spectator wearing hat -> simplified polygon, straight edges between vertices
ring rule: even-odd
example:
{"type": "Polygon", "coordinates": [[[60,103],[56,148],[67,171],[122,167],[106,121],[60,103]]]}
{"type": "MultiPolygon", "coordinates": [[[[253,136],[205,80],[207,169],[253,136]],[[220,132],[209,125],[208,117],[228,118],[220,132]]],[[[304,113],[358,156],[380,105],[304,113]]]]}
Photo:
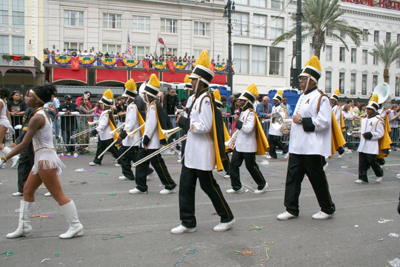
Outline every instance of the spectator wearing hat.
{"type": "Polygon", "coordinates": [[[79,115],[79,110],[78,106],[74,103],[72,103],[72,97],[69,95],[65,95],[64,98],[65,102],[61,104],[58,109],[58,113],[61,118],[61,129],[66,151],[67,151],[67,155],[71,155],[75,150],[75,140],[69,137],[74,134],[77,127],[77,119],[76,115],[79,115]]]}

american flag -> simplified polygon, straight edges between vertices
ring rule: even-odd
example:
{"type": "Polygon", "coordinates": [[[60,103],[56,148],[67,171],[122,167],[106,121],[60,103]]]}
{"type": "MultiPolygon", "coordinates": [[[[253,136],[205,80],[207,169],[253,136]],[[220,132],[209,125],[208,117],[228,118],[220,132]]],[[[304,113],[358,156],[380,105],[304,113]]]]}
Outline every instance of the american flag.
{"type": "Polygon", "coordinates": [[[130,39],[129,34],[128,32],[127,45],[127,49],[126,54],[130,57],[132,58],[133,56],[132,52],[132,48],[130,44],[130,39]]]}

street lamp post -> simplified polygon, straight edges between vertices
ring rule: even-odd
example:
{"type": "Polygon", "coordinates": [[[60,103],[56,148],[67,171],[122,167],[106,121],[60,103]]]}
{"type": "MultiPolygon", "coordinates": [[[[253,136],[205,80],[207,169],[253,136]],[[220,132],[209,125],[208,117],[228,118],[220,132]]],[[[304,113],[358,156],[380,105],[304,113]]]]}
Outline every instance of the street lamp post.
{"type": "Polygon", "coordinates": [[[231,95],[233,91],[233,80],[232,59],[232,20],[231,18],[232,12],[235,12],[235,4],[233,1],[229,0],[228,1],[224,9],[224,13],[223,17],[227,17],[228,19],[228,61],[227,59],[228,70],[227,83],[231,90],[231,95]]]}

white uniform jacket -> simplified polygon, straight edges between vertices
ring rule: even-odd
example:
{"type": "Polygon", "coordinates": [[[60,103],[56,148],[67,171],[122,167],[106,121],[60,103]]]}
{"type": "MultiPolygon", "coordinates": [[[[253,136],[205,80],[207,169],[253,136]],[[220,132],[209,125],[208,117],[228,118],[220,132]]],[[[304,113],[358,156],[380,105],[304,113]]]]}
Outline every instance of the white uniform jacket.
{"type": "Polygon", "coordinates": [[[109,117],[108,112],[109,114],[110,110],[104,110],[101,114],[100,116],[98,125],[97,129],[99,134],[100,140],[106,140],[111,139],[114,137],[109,133],[112,131],[111,128],[109,121],[109,117]]]}
{"type": "Polygon", "coordinates": [[[340,130],[341,128],[341,109],[336,103],[336,105],[332,107],[332,110],[338,123],[340,130]]]}
{"type": "Polygon", "coordinates": [[[383,137],[385,130],[384,126],[384,122],[378,117],[380,116],[373,116],[375,117],[368,118],[364,118],[361,120],[360,133],[360,143],[358,148],[358,152],[361,152],[369,154],[373,154],[378,155],[379,153],[379,144],[378,140],[382,137],[383,137]],[[372,139],[368,140],[361,135],[366,132],[370,132],[372,135],[372,139]]]}
{"type": "Polygon", "coordinates": [[[159,138],[158,123],[156,111],[156,106],[155,102],[151,103],[148,109],[147,114],[145,127],[144,134],[146,136],[150,139],[150,141],[147,146],[148,149],[159,149],[161,146],[159,138]]]}
{"type": "Polygon", "coordinates": [[[236,130],[239,131],[235,142],[235,147],[236,151],[246,153],[255,153],[257,150],[257,145],[255,129],[256,130],[255,124],[256,124],[255,116],[257,116],[254,111],[249,110],[251,109],[246,109],[245,111],[241,112],[238,123],[236,123],[236,130]]]}
{"type": "Polygon", "coordinates": [[[195,94],[192,95],[188,98],[186,106],[186,110],[183,115],[183,117],[187,118],[188,117],[188,113],[187,113],[192,104],[195,97],[195,94]]]}
{"type": "Polygon", "coordinates": [[[303,119],[303,124],[292,123],[291,126],[289,146],[289,153],[304,155],[312,155],[331,156],[331,134],[332,112],[328,97],[324,96],[321,99],[319,112],[317,113],[318,104],[321,94],[320,90],[312,89],[312,91],[301,95],[293,114],[294,115],[298,112],[303,119]]]}
{"type": "MultiPolygon", "coordinates": [[[[128,133],[138,128],[139,126],[139,119],[137,115],[138,113],[136,105],[133,102],[128,105],[126,115],[125,125],[124,130],[128,133]]],[[[134,140],[133,140],[128,136],[126,136],[122,143],[123,146],[131,146],[135,144],[135,146],[139,146],[140,143],[138,141],[140,138],[140,131],[138,131],[134,136],[134,140]]]]}
{"type": "Polygon", "coordinates": [[[190,128],[188,132],[184,158],[184,163],[187,168],[196,169],[206,171],[212,171],[215,167],[216,160],[215,157],[215,148],[213,136],[213,114],[210,97],[209,97],[206,92],[196,98],[190,114],[190,128]]]}
{"type": "MultiPolygon", "coordinates": [[[[285,109],[280,105],[276,106],[275,105],[272,109],[271,114],[272,115],[276,113],[279,113],[282,117],[282,119],[285,119],[286,117],[285,109]]],[[[269,135],[279,136],[283,136],[283,134],[280,130],[276,130],[275,128],[270,125],[269,130],[269,135]]]]}

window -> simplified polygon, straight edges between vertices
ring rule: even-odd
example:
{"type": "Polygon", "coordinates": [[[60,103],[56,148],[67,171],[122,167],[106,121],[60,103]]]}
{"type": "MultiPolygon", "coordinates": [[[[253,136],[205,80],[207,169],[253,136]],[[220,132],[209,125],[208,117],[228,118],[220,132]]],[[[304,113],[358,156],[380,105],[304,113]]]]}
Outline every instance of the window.
{"type": "Polygon", "coordinates": [[[391,42],[391,34],[392,33],[388,32],[386,34],[386,42],[391,42]]]}
{"type": "Polygon", "coordinates": [[[9,54],[9,36],[0,35],[0,54],[9,54]]]}
{"type": "Polygon", "coordinates": [[[169,19],[161,19],[161,32],[166,33],[177,33],[177,20],[169,19]]]}
{"type": "Polygon", "coordinates": [[[235,3],[236,4],[244,5],[248,5],[248,0],[236,0],[235,3]]]}
{"type": "Polygon", "coordinates": [[[24,24],[24,12],[25,0],[12,0],[12,24],[15,25],[23,26],[24,24]]]}
{"type": "Polygon", "coordinates": [[[83,51],[83,43],[69,42],[64,42],[64,49],[68,50],[69,51],[74,50],[79,51],[83,51]]]}
{"type": "Polygon", "coordinates": [[[374,31],[374,41],[375,43],[379,43],[379,31],[374,31]]]}
{"type": "Polygon", "coordinates": [[[247,36],[248,34],[248,17],[249,15],[245,13],[236,13],[234,16],[234,34],[236,35],[240,35],[247,36]]]}
{"type": "Polygon", "coordinates": [[[396,77],[395,88],[395,95],[396,97],[400,96],[400,77],[396,77]]]}
{"type": "Polygon", "coordinates": [[[363,50],[362,53],[362,64],[366,64],[364,65],[368,64],[368,50],[363,50]]]}
{"type": "Polygon", "coordinates": [[[373,89],[377,86],[378,82],[378,75],[373,75],[373,81],[372,85],[373,89]]]}
{"type": "Polygon", "coordinates": [[[145,31],[149,32],[150,30],[150,17],[133,16],[133,28],[131,28],[135,31],[145,31]]]}
{"type": "Polygon", "coordinates": [[[283,27],[284,19],[282,18],[276,17],[272,17],[271,26],[271,38],[275,39],[283,33],[283,27]]]}
{"type": "MultiPolygon", "coordinates": [[[[172,56],[170,55],[177,56],[177,49],[175,48],[168,48],[169,51],[167,52],[163,46],[161,49],[161,54],[163,55],[167,55],[172,56]]],[[[197,56],[196,59],[198,56],[197,54],[197,56]]],[[[200,56],[200,53],[199,54],[200,56]]]]}
{"type": "Polygon", "coordinates": [[[274,9],[282,10],[283,6],[283,1],[281,0],[272,0],[271,3],[271,8],[274,9]]]}
{"type": "Polygon", "coordinates": [[[103,13],[103,28],[121,29],[121,15],[105,13],[103,13]]]}
{"type": "Polygon", "coordinates": [[[253,37],[258,38],[266,38],[266,16],[262,16],[254,15],[253,18],[253,37]]]}
{"type": "Polygon", "coordinates": [[[373,63],[374,65],[378,65],[378,58],[377,53],[374,53],[373,58],[373,63]]]}
{"type": "Polygon", "coordinates": [[[194,25],[194,35],[203,36],[210,36],[210,23],[202,22],[195,22],[194,25]]]}
{"type": "Polygon", "coordinates": [[[236,71],[239,73],[248,73],[249,55],[249,46],[247,45],[234,45],[234,63],[235,73],[236,71]]]}
{"type": "Polygon", "coordinates": [[[332,72],[330,71],[326,71],[325,74],[325,93],[331,93],[331,89],[332,77],[332,72]]]}
{"type": "MultiPolygon", "coordinates": [[[[253,6],[260,7],[261,7],[265,8],[266,6],[266,0],[253,0],[253,6]]],[[[234,2],[237,3],[237,1],[234,2]]]]}
{"type": "Polygon", "coordinates": [[[9,5],[9,0],[0,0],[0,24],[4,24],[8,25],[9,21],[8,15],[9,5]]]}
{"type": "Polygon", "coordinates": [[[363,33],[362,38],[363,41],[368,41],[368,37],[369,33],[368,29],[363,29],[363,33]]]}
{"type": "Polygon", "coordinates": [[[345,60],[345,47],[340,47],[339,61],[344,62],[345,60]]]}
{"type": "Polygon", "coordinates": [[[194,55],[195,59],[197,59],[201,53],[202,51],[203,50],[194,49],[194,55]]]}
{"type": "Polygon", "coordinates": [[[351,51],[351,61],[352,63],[356,63],[356,48],[352,48],[351,51]]]}
{"type": "Polygon", "coordinates": [[[149,47],[137,46],[132,46],[132,53],[136,55],[136,59],[140,60],[144,59],[145,55],[149,55],[150,54],[150,50],[149,47]]]}
{"type": "Polygon", "coordinates": [[[339,89],[341,94],[344,94],[345,86],[345,73],[341,72],[340,74],[339,72],[339,89]]]}
{"type": "Polygon", "coordinates": [[[64,25],[71,26],[83,26],[83,12],[73,11],[66,11],[65,9],[64,14],[64,25]]]}
{"type": "Polygon", "coordinates": [[[353,96],[356,92],[356,74],[354,73],[352,73],[351,76],[350,92],[350,94],[353,94],[353,96]]]}
{"type": "Polygon", "coordinates": [[[362,76],[362,95],[366,95],[367,93],[367,76],[368,75],[364,74],[362,76]]]}
{"type": "Polygon", "coordinates": [[[266,69],[267,63],[266,58],[267,60],[267,47],[255,46],[253,46],[252,49],[252,74],[260,74],[265,75],[266,73],[266,69]]]}
{"type": "Polygon", "coordinates": [[[270,51],[270,63],[269,74],[272,75],[283,75],[283,49],[277,48],[272,48],[271,46],[270,51]]]}
{"type": "Polygon", "coordinates": [[[326,61],[332,61],[332,46],[326,46],[326,61]]]}
{"type": "Polygon", "coordinates": [[[23,55],[25,54],[24,37],[20,37],[14,36],[12,38],[12,51],[13,55],[23,55]]]}
{"type": "Polygon", "coordinates": [[[345,33],[342,31],[340,31],[340,36],[343,40],[346,36],[345,33]]]}
{"type": "Polygon", "coordinates": [[[103,44],[102,49],[103,53],[109,52],[108,53],[110,54],[112,51],[115,55],[117,52],[121,53],[121,45],[107,44],[103,44]]]}
{"type": "Polygon", "coordinates": [[[326,30],[326,34],[328,37],[332,37],[333,32],[332,31],[332,30],[327,28],[326,30]]]}

